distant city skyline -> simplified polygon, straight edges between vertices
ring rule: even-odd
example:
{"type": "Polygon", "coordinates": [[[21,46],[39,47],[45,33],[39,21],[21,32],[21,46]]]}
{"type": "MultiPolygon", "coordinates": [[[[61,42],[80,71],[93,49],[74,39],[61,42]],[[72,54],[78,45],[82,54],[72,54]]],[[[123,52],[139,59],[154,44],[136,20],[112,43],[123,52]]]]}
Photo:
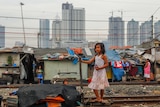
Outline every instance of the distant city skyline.
{"type": "Polygon", "coordinates": [[[5,46],[5,26],[1,26],[0,24],[0,48],[4,48],[5,46]]]}
{"type": "Polygon", "coordinates": [[[62,20],[60,20],[59,16],[57,16],[55,21],[52,22],[52,48],[59,47],[61,47],[60,41],[62,40],[61,36],[62,30],[61,32],[62,24],[62,20]]]}
{"type": "Polygon", "coordinates": [[[140,40],[139,27],[139,22],[134,20],[133,18],[132,20],[127,23],[127,34],[126,39],[127,37],[126,41],[127,39],[126,43],[127,42],[126,44],[129,46],[139,45],[140,44],[140,40]]]}
{"type": "Polygon", "coordinates": [[[152,31],[151,33],[152,29],[152,22],[150,21],[146,21],[140,25],[140,43],[142,43],[148,41],[152,39],[152,33],[151,35],[152,31]]]}
{"type": "Polygon", "coordinates": [[[109,47],[112,46],[117,46],[121,47],[127,45],[125,43],[125,39],[124,26],[124,22],[122,18],[123,17],[110,17],[109,20],[109,32],[108,37],[109,47]]]}
{"type": "Polygon", "coordinates": [[[79,8],[73,7],[75,6],[71,3],[70,3],[67,2],[62,4],[62,19],[60,20],[59,16],[56,16],[56,18],[54,22],[53,20],[52,27],[52,35],[51,42],[52,40],[52,45],[51,47],[55,48],[60,47],[58,48],[74,47],[86,47],[87,43],[86,41],[85,26],[85,9],[83,7],[79,8]]]}
{"type": "MultiPolygon", "coordinates": [[[[124,21],[125,25],[125,34],[127,33],[126,26],[128,21],[132,19],[136,20],[134,21],[139,21],[139,26],[142,23],[151,19],[150,17],[154,14],[154,23],[160,20],[160,1],[158,0],[141,0],[137,1],[133,0],[127,1],[129,0],[100,0],[102,1],[96,0],[84,0],[78,1],[72,0],[68,0],[69,3],[71,3],[76,7],[81,7],[85,8],[86,14],[86,39],[90,41],[99,41],[107,39],[108,31],[108,26],[109,20],[107,19],[113,15],[113,17],[122,17],[124,21]]],[[[58,14],[60,17],[60,19],[62,19],[62,15],[61,17],[62,12],[61,7],[62,3],[66,3],[68,1],[64,0],[53,0],[55,1],[47,0],[34,0],[30,1],[26,0],[20,0],[22,1],[16,0],[12,1],[12,0],[5,0],[1,1],[0,0],[1,5],[0,10],[1,8],[0,15],[0,25],[4,26],[6,27],[5,31],[6,39],[6,47],[10,47],[14,46],[16,40],[17,41],[23,41],[23,37],[22,22],[21,17],[20,2],[22,2],[25,4],[21,7],[23,8],[24,20],[24,24],[26,36],[26,44],[35,47],[37,47],[37,36],[39,28],[39,19],[49,19],[51,23],[55,18],[58,14]]],[[[51,33],[50,36],[51,38],[51,33]]]]}
{"type": "Polygon", "coordinates": [[[47,19],[40,19],[39,24],[40,22],[39,28],[38,43],[38,47],[41,48],[51,48],[50,39],[50,28],[49,24],[50,26],[50,21],[47,19]]]}
{"type": "Polygon", "coordinates": [[[85,37],[86,39],[85,34],[85,9],[82,7],[77,8],[71,3],[65,2],[67,3],[63,3],[62,6],[62,31],[61,35],[62,40],[69,41],[84,41],[86,40],[85,37]]]}
{"type": "Polygon", "coordinates": [[[154,24],[154,28],[155,38],[156,38],[160,39],[160,35],[159,37],[160,31],[160,20],[158,21],[154,24]]]}

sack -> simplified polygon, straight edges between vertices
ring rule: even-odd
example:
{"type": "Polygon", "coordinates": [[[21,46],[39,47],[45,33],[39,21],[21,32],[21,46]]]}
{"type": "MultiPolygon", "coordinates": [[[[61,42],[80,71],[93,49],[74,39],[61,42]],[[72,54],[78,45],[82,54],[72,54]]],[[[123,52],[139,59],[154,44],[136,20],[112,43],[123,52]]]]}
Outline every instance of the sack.
{"type": "Polygon", "coordinates": [[[150,80],[154,80],[154,75],[151,71],[150,74],[150,80]]]}

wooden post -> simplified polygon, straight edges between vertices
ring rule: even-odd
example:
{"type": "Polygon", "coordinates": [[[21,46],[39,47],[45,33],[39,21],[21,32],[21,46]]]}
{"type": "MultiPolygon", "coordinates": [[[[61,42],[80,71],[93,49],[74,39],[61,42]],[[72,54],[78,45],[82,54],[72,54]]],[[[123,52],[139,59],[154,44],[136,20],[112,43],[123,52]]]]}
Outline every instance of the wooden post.
{"type": "Polygon", "coordinates": [[[81,57],[79,57],[79,67],[80,79],[80,83],[81,91],[81,95],[82,103],[84,103],[84,96],[83,91],[83,87],[82,74],[82,70],[81,57]]]}
{"type": "Polygon", "coordinates": [[[82,68],[81,61],[81,57],[79,57],[79,67],[80,79],[80,83],[81,89],[83,89],[82,76],[82,68]]]}

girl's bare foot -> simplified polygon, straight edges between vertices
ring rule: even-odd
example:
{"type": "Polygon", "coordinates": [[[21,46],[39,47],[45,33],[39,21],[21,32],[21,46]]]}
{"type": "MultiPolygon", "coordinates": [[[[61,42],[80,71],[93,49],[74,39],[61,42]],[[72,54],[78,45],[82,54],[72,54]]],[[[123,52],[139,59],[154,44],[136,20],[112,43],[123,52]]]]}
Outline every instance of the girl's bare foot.
{"type": "Polygon", "coordinates": [[[101,102],[101,99],[99,98],[97,98],[91,101],[92,102],[101,102]]]}
{"type": "Polygon", "coordinates": [[[102,99],[101,98],[101,103],[105,103],[106,102],[102,99]]]}

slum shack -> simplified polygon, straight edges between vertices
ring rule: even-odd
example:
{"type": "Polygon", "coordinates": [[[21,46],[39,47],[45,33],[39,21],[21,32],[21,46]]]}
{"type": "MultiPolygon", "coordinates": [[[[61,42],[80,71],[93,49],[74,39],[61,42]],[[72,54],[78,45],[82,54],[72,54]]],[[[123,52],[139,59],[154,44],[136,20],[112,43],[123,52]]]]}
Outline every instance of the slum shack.
{"type": "Polygon", "coordinates": [[[129,80],[129,81],[133,80],[144,81],[144,70],[145,60],[148,59],[150,60],[151,66],[151,76],[150,74],[151,78],[149,79],[158,81],[160,77],[160,68],[159,64],[160,60],[159,55],[160,57],[160,51],[159,47],[160,41],[156,39],[150,41],[142,43],[141,45],[133,46],[135,47],[125,48],[118,48],[114,49],[120,56],[122,62],[123,64],[124,57],[129,63],[129,67],[126,73],[126,69],[125,71],[125,75],[122,77],[127,78],[124,80],[129,80]]]}
{"type": "Polygon", "coordinates": [[[1,84],[5,84],[22,83],[32,83],[34,82],[33,73],[32,69],[33,70],[32,66],[34,58],[33,53],[33,51],[28,47],[12,47],[14,48],[9,48],[1,49],[0,52],[0,70],[1,84]]]}
{"type": "Polygon", "coordinates": [[[160,81],[160,56],[159,58],[160,54],[160,41],[158,39],[155,39],[148,41],[141,44],[142,45],[137,46],[138,49],[143,49],[145,50],[140,53],[142,53],[141,56],[142,56],[146,59],[149,59],[151,62],[152,66],[151,71],[153,74],[154,79],[152,80],[160,81]]]}
{"type": "MultiPolygon", "coordinates": [[[[80,69],[78,58],[78,54],[77,54],[72,50],[69,48],[58,48],[54,49],[34,49],[36,59],[38,60],[36,61],[43,64],[44,72],[44,81],[49,81],[53,82],[55,80],[59,81],[58,80],[62,81],[63,79],[67,78],[71,80],[79,80],[80,78],[79,67],[80,69]]],[[[83,64],[81,65],[82,69],[82,76],[85,81],[88,77],[88,68],[87,64],[83,64]]]]}

